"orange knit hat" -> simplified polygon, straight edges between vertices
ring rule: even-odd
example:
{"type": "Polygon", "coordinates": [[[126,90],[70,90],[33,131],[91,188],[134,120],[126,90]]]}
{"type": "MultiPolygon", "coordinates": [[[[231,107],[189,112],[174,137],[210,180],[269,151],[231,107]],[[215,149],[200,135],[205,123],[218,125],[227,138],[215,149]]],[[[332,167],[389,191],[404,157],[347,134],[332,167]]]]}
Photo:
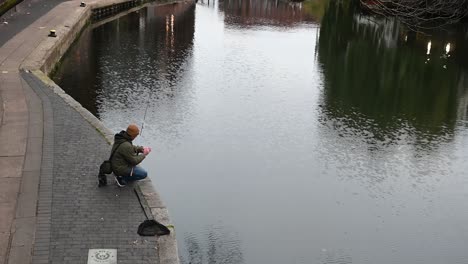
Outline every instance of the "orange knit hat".
{"type": "Polygon", "coordinates": [[[136,124],[130,124],[127,128],[126,133],[127,131],[127,134],[134,138],[138,135],[139,135],[140,130],[139,129],[136,124]]]}

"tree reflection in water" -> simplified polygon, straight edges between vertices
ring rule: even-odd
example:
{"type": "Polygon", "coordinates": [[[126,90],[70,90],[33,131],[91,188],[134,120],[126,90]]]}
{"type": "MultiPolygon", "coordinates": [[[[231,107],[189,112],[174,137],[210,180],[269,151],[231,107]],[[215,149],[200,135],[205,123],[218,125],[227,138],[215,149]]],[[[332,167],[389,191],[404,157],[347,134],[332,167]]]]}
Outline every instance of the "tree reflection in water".
{"type": "Polygon", "coordinates": [[[185,244],[187,252],[187,260],[182,257],[181,262],[183,264],[201,264],[234,263],[239,264],[244,262],[240,241],[233,232],[226,231],[226,228],[222,226],[214,226],[216,227],[207,228],[202,242],[193,234],[189,234],[185,235],[185,244]]]}
{"type": "Polygon", "coordinates": [[[326,1],[311,0],[306,3],[295,3],[288,1],[277,0],[273,1],[245,0],[223,0],[219,2],[219,9],[224,12],[224,21],[226,25],[242,27],[244,29],[250,27],[273,26],[278,26],[282,28],[296,25],[302,23],[314,23],[319,22],[321,13],[326,1]],[[322,2],[319,4],[316,2],[322,2]]]}
{"type": "MultiPolygon", "coordinates": [[[[322,110],[322,122],[333,120],[345,127],[354,129],[353,133],[372,133],[372,141],[387,141],[395,143],[404,130],[417,138],[416,143],[452,138],[457,120],[464,117],[466,107],[468,82],[467,75],[466,54],[462,47],[466,46],[466,39],[455,38],[459,35],[442,32],[431,32],[434,36],[410,33],[394,20],[389,19],[383,20],[359,14],[358,6],[351,1],[332,1],[322,20],[318,45],[318,59],[323,71],[325,81],[322,110]],[[431,42],[429,51],[427,42],[431,42]],[[447,50],[448,42],[451,49],[447,50]]],[[[346,128],[339,131],[346,134],[346,128]]]]}

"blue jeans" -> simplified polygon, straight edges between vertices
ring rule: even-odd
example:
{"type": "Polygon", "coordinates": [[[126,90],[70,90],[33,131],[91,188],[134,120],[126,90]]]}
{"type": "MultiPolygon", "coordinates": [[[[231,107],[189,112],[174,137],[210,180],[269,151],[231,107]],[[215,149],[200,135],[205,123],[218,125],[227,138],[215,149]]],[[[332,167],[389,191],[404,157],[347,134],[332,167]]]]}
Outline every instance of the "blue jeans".
{"type": "Polygon", "coordinates": [[[130,176],[131,170],[128,174],[130,175],[126,176],[123,176],[122,179],[127,183],[132,181],[141,180],[147,177],[147,171],[141,167],[140,166],[137,166],[133,167],[133,172],[132,176],[130,176]]]}

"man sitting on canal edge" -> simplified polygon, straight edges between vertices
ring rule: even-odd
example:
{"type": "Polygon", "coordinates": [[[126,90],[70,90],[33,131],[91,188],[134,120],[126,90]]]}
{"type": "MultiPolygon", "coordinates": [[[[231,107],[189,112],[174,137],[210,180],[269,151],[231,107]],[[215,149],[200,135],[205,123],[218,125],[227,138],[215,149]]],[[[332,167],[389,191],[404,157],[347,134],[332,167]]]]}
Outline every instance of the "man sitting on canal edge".
{"type": "Polygon", "coordinates": [[[123,187],[129,182],[143,179],[147,177],[147,171],[137,165],[142,162],[151,151],[151,147],[135,146],[131,143],[139,134],[139,128],[134,124],[130,124],[126,130],[126,131],[123,130],[115,135],[112,150],[115,152],[111,160],[113,173],[115,174],[115,179],[118,186],[123,187]]]}

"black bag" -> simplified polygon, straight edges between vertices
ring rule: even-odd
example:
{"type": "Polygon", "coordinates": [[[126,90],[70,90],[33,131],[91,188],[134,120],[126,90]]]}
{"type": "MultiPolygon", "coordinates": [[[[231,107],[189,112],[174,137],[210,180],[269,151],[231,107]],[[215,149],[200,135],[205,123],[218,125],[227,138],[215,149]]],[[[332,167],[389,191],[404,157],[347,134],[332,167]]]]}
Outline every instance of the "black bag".
{"type": "Polygon", "coordinates": [[[102,164],[100,165],[98,177],[98,187],[106,186],[107,184],[107,179],[105,174],[110,174],[113,172],[112,167],[111,160],[113,156],[116,151],[120,146],[123,142],[119,144],[111,154],[109,159],[102,162],[102,164]]]}
{"type": "Polygon", "coordinates": [[[100,166],[100,172],[104,174],[110,174],[112,173],[112,169],[111,162],[110,160],[105,160],[100,166]]]}
{"type": "Polygon", "coordinates": [[[159,236],[166,235],[170,234],[170,230],[165,226],[156,221],[157,220],[149,219],[151,220],[146,220],[139,225],[137,232],[140,236],[155,236],[155,235],[159,236]]]}
{"type": "Polygon", "coordinates": [[[98,176],[98,187],[102,187],[107,185],[107,178],[105,174],[99,173],[98,176]]]}

